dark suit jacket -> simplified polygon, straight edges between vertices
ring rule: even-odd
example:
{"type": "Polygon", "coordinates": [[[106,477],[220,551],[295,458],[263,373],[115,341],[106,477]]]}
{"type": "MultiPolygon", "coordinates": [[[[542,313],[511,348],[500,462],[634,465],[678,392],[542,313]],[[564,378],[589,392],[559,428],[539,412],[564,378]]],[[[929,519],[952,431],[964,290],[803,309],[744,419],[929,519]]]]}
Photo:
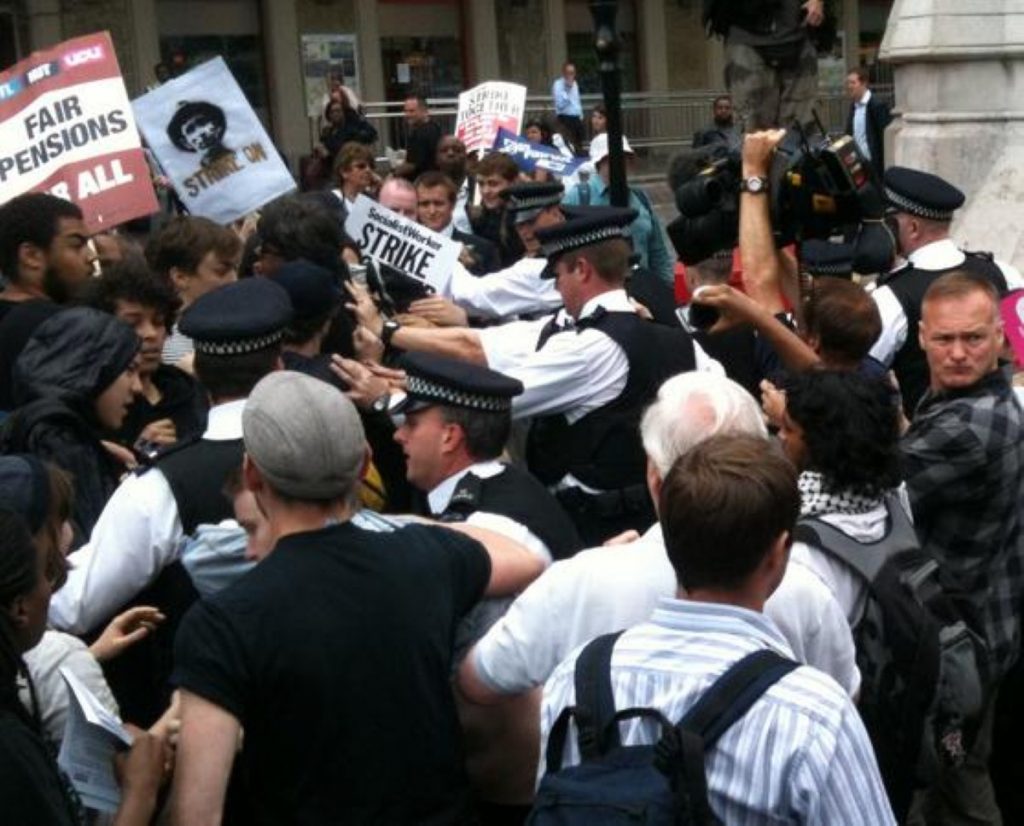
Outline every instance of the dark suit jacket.
{"type": "Polygon", "coordinates": [[[471,253],[476,260],[475,264],[468,268],[473,275],[481,276],[502,269],[499,252],[496,245],[485,238],[453,228],[452,239],[472,248],[471,253]]]}
{"type": "MultiPolygon", "coordinates": [[[[885,170],[884,155],[884,130],[892,120],[889,106],[873,93],[866,107],[866,130],[869,149],[871,153],[871,164],[880,178],[885,170]]],[[[850,103],[846,125],[846,134],[853,136],[853,130],[854,104],[850,103]]]]}

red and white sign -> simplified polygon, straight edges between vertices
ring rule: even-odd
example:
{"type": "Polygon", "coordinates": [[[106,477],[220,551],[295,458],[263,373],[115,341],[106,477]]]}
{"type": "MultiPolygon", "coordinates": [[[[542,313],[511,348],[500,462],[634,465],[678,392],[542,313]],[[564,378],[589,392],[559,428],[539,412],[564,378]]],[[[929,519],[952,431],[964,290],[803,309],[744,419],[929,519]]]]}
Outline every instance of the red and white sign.
{"type": "Polygon", "coordinates": [[[496,81],[488,81],[460,94],[455,134],[465,144],[467,151],[490,151],[500,128],[515,135],[519,134],[525,109],[527,87],[518,84],[496,81]]]}
{"type": "Polygon", "coordinates": [[[0,74],[0,204],[28,191],[45,191],[74,202],[83,210],[86,226],[92,233],[156,211],[158,207],[132,110],[109,34],[105,32],[78,37],[32,55],[0,74]]]}
{"type": "Polygon", "coordinates": [[[1002,299],[1000,308],[1005,334],[1008,339],[1015,356],[1015,360],[1018,365],[1024,365],[1024,290],[1015,290],[1002,299]]]}

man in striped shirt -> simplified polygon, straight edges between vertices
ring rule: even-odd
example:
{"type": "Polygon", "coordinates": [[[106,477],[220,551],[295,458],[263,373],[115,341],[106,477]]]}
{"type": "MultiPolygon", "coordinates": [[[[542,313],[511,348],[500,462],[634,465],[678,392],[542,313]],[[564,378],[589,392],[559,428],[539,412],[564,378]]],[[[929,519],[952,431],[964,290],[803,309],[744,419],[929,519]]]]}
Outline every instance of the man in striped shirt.
{"type": "MultiPolygon", "coordinates": [[[[791,650],[773,623],[761,613],[765,602],[781,581],[787,563],[791,532],[800,508],[794,468],[767,442],[752,436],[715,436],[680,457],[667,476],[661,491],[659,513],[668,555],[678,579],[677,598],[662,598],[649,621],[624,632],[616,644],[610,667],[616,709],[651,706],[677,722],[725,670],[748,653],[767,648],[791,657],[791,650]]],[[[895,824],[867,734],[849,697],[829,676],[803,665],[780,679],[707,751],[706,770],[710,806],[721,821],[730,824],[895,824]]],[[[545,687],[542,709],[542,756],[554,720],[575,701],[574,670],[577,651],[557,668],[545,687]]],[[[634,718],[621,727],[624,745],[651,743],[655,734],[648,721],[634,718]]],[[[580,761],[575,736],[567,738],[564,766],[580,761]]]]}

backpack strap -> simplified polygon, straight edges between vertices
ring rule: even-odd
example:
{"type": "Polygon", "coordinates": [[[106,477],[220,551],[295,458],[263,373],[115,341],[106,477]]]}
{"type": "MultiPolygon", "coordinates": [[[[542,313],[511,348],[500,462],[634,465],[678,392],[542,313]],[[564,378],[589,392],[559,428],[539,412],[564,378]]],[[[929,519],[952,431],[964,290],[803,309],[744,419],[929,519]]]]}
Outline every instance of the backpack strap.
{"type": "MultiPolygon", "coordinates": [[[[551,727],[545,753],[546,773],[554,773],[561,769],[570,720],[575,718],[578,732],[577,740],[582,760],[591,760],[600,757],[602,750],[600,746],[602,729],[616,719],[616,714],[610,680],[610,666],[612,650],[616,641],[623,631],[598,637],[585,646],[577,659],[574,672],[576,704],[563,709],[551,727]]],[[[613,726],[615,742],[619,742],[617,727],[613,726]]]]}
{"type": "Polygon", "coordinates": [[[771,650],[765,649],[747,655],[733,665],[707,690],[676,726],[700,735],[706,750],[760,698],[763,693],[784,676],[798,667],[798,663],[771,650]]]}
{"type": "Polygon", "coordinates": [[[758,699],[775,683],[799,665],[795,662],[773,651],[766,649],[751,653],[732,665],[699,699],[674,728],[669,738],[662,738],[656,748],[656,764],[669,778],[676,798],[677,822],[701,824],[714,824],[719,822],[710,807],[708,800],[705,760],[706,752],[731,725],[741,718],[758,699]]]}
{"type": "MultiPolygon", "coordinates": [[[[576,721],[580,754],[583,761],[595,759],[603,753],[602,732],[605,732],[616,711],[610,676],[611,659],[614,646],[623,631],[600,636],[591,641],[582,651],[576,662],[574,676],[576,700],[574,716],[576,721]]],[[[619,745],[619,738],[617,726],[607,733],[609,747],[619,745]]]]}
{"type": "Polygon", "coordinates": [[[869,585],[874,583],[880,571],[888,559],[901,551],[918,549],[920,545],[914,527],[895,493],[886,493],[884,500],[888,515],[888,529],[882,539],[872,542],[859,542],[821,519],[811,517],[800,519],[794,530],[793,539],[814,547],[841,561],[858,573],[869,585]]]}

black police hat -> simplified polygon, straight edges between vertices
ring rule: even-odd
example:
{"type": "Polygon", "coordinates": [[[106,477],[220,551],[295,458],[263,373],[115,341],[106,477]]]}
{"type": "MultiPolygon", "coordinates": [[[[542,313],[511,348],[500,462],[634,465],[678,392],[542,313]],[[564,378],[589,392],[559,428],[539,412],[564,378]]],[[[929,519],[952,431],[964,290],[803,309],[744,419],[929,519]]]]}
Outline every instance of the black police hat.
{"type": "Polygon", "coordinates": [[[258,351],[278,343],[293,316],[293,312],[288,293],[282,286],[265,277],[251,277],[220,287],[199,297],[183,314],[179,327],[183,334],[192,338],[196,351],[221,356],[240,355],[258,351]]]}
{"type": "Polygon", "coordinates": [[[567,221],[535,231],[537,239],[541,244],[541,251],[550,261],[542,274],[542,278],[555,278],[554,264],[559,256],[570,251],[617,238],[628,239],[628,227],[638,216],[636,209],[626,208],[588,206],[566,209],[567,221]]]}
{"type": "Polygon", "coordinates": [[[437,405],[458,407],[487,412],[511,411],[512,398],[521,394],[525,388],[520,381],[483,366],[425,353],[407,353],[399,363],[407,374],[406,393],[395,400],[390,407],[391,413],[407,413],[437,405]]]}
{"type": "Polygon", "coordinates": [[[288,293],[295,319],[300,320],[321,316],[333,309],[341,297],[341,291],[337,286],[334,274],[325,268],[305,259],[299,258],[285,263],[276,270],[270,279],[284,288],[288,293]]]}
{"type": "Polygon", "coordinates": [[[800,250],[800,265],[802,271],[815,275],[822,275],[849,278],[853,271],[853,244],[841,243],[834,243],[820,239],[811,239],[802,244],[800,250]]]}
{"type": "Polygon", "coordinates": [[[505,202],[505,209],[513,215],[516,223],[532,220],[543,208],[560,205],[565,188],[559,180],[550,182],[530,182],[511,185],[501,192],[501,196],[505,202]]]}
{"type": "Polygon", "coordinates": [[[884,185],[887,204],[893,210],[937,221],[951,221],[955,210],[963,205],[965,196],[963,192],[940,177],[923,171],[895,166],[886,170],[884,174],[884,185]]]}

